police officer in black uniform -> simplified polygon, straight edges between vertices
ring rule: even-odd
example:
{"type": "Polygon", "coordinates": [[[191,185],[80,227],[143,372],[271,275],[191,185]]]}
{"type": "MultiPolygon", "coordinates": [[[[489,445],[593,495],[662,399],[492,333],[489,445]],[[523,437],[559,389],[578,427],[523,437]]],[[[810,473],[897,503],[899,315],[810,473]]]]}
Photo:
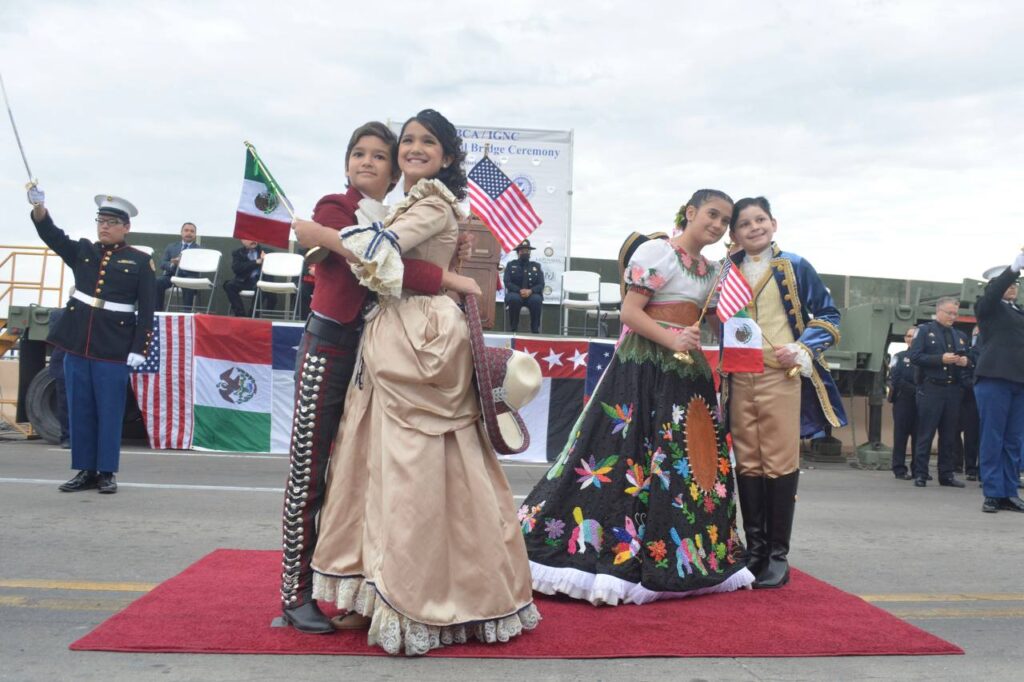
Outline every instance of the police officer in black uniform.
{"type": "Polygon", "coordinates": [[[531,333],[539,333],[545,279],[541,264],[530,260],[531,253],[534,249],[527,238],[516,247],[518,259],[509,261],[505,267],[503,282],[505,290],[505,303],[508,313],[510,331],[517,332],[521,309],[524,305],[529,309],[531,333]]]}
{"type": "Polygon", "coordinates": [[[938,430],[938,476],[940,485],[962,488],[965,484],[954,477],[953,442],[958,432],[964,378],[961,372],[971,364],[968,356],[969,342],[965,334],[952,326],[958,315],[959,303],[955,298],[943,297],[937,301],[935,319],[919,327],[909,351],[911,363],[918,368],[917,406],[918,410],[917,441],[912,462],[915,487],[926,487],[932,440],[938,430]]]}
{"type": "Polygon", "coordinates": [[[115,493],[129,369],[142,366],[151,339],[155,296],[155,277],[153,261],[148,254],[131,247],[124,241],[137,208],[126,200],[106,194],[94,197],[98,207],[96,220],[98,241],[71,238],[55,225],[44,204],[45,195],[36,185],[30,185],[28,196],[33,208],[31,216],[40,237],[73,270],[75,289],[58,323],[50,332],[48,341],[66,352],[64,363],[70,418],[72,466],[79,473],[58,488],[65,493],[97,488],[100,493],[115,493]]]}
{"type": "Polygon", "coordinates": [[[914,477],[909,473],[906,464],[907,442],[909,438],[911,445],[910,451],[912,457],[917,443],[916,427],[917,423],[917,413],[916,396],[917,386],[914,380],[914,368],[910,362],[909,347],[912,343],[916,332],[916,328],[909,328],[904,338],[909,350],[899,352],[894,356],[890,370],[889,379],[890,387],[888,399],[892,405],[893,429],[892,472],[897,479],[910,480],[914,477]]]}

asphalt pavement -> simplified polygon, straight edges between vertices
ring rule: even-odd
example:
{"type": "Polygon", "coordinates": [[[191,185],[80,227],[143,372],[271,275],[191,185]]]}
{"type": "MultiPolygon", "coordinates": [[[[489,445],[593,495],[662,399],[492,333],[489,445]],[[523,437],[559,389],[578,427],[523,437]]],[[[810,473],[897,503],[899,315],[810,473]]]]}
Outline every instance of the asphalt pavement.
{"type": "MultiPolygon", "coordinates": [[[[159,582],[168,579],[216,548],[278,549],[279,523],[287,460],[284,456],[152,451],[140,445],[125,445],[117,495],[57,492],[56,486],[70,477],[69,453],[40,441],[0,440],[0,681],[114,680],[362,680],[385,679],[442,680],[857,680],[928,680],[1015,679],[1022,669],[1021,636],[1024,632],[1024,513],[982,514],[982,494],[975,483],[962,490],[931,485],[921,490],[884,472],[859,470],[843,464],[805,464],[801,478],[791,560],[795,566],[966,649],[965,656],[776,658],[529,660],[302,656],[130,654],[70,651],[67,646],[159,582]]],[[[516,496],[524,496],[547,467],[508,463],[504,466],[516,496]]]]}

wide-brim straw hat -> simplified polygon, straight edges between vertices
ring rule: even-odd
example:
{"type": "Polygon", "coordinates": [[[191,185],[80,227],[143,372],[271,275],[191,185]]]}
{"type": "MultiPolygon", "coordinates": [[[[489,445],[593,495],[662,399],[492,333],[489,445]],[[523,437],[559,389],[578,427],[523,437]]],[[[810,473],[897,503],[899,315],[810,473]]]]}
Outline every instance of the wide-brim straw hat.
{"type": "Polygon", "coordinates": [[[533,357],[523,352],[501,347],[490,347],[485,345],[476,296],[464,296],[475,373],[478,387],[485,430],[495,451],[500,454],[518,454],[528,449],[530,442],[528,430],[519,410],[536,397],[542,384],[542,376],[539,364],[533,357]]]}

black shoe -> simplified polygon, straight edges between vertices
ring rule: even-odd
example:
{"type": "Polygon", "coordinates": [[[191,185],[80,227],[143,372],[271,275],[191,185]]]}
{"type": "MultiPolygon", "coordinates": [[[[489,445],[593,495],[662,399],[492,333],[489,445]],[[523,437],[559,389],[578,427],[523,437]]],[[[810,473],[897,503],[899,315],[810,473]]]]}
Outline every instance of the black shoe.
{"type": "Polygon", "coordinates": [[[96,472],[83,470],[78,472],[74,478],[59,486],[58,490],[62,492],[75,492],[92,489],[97,487],[97,479],[96,472]]]}
{"type": "Polygon", "coordinates": [[[282,613],[284,620],[290,624],[298,631],[309,634],[327,634],[335,631],[330,621],[320,610],[315,601],[309,601],[299,606],[284,609],[282,613]]]}
{"type": "Polygon", "coordinates": [[[978,481],[978,475],[976,474],[967,474],[966,476],[966,480],[969,481],[978,481]]]}
{"type": "Polygon", "coordinates": [[[115,474],[111,473],[105,473],[101,472],[98,477],[98,492],[102,494],[113,494],[117,492],[117,486],[115,474]]]}
{"type": "Polygon", "coordinates": [[[902,473],[895,473],[894,475],[897,480],[913,480],[914,477],[908,472],[904,472],[902,473]]]}
{"type": "Polygon", "coordinates": [[[71,448],[70,441],[67,439],[62,439],[59,446],[62,449],[68,450],[71,448]]]}
{"type": "Polygon", "coordinates": [[[927,479],[918,477],[914,479],[914,487],[927,487],[927,479]]]}
{"type": "Polygon", "coordinates": [[[1005,498],[999,501],[998,505],[998,509],[1021,512],[1024,512],[1024,501],[1019,497],[1008,497],[1010,498],[1005,498]]]}
{"type": "Polygon", "coordinates": [[[929,474],[926,475],[926,480],[930,481],[933,480],[933,477],[929,474]]]}
{"type": "Polygon", "coordinates": [[[773,479],[766,479],[766,494],[768,510],[767,517],[767,524],[769,540],[769,559],[767,567],[759,573],[753,585],[753,589],[778,588],[787,584],[790,578],[788,558],[798,484],[800,472],[796,471],[790,474],[773,479]]]}
{"type": "Polygon", "coordinates": [[[986,513],[997,513],[999,509],[1000,505],[1000,499],[987,497],[983,500],[982,511],[986,513]]]}
{"type": "Polygon", "coordinates": [[[965,483],[959,480],[954,477],[944,479],[940,479],[939,485],[941,486],[948,487],[963,488],[965,487],[965,483]]]}

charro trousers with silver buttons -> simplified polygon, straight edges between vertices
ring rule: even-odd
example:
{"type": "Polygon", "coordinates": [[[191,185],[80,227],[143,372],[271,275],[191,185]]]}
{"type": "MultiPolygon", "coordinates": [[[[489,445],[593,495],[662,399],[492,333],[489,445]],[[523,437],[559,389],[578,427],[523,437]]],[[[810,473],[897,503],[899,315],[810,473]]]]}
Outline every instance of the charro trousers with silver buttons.
{"type": "Polygon", "coordinates": [[[307,328],[299,345],[295,373],[295,406],[290,451],[290,465],[283,510],[283,554],[281,595],[283,608],[294,608],[312,600],[312,572],[310,564],[318,534],[318,514],[323,502],[328,464],[344,407],[346,395],[356,361],[360,328],[347,329],[341,341],[331,341],[314,334],[307,328]]]}

